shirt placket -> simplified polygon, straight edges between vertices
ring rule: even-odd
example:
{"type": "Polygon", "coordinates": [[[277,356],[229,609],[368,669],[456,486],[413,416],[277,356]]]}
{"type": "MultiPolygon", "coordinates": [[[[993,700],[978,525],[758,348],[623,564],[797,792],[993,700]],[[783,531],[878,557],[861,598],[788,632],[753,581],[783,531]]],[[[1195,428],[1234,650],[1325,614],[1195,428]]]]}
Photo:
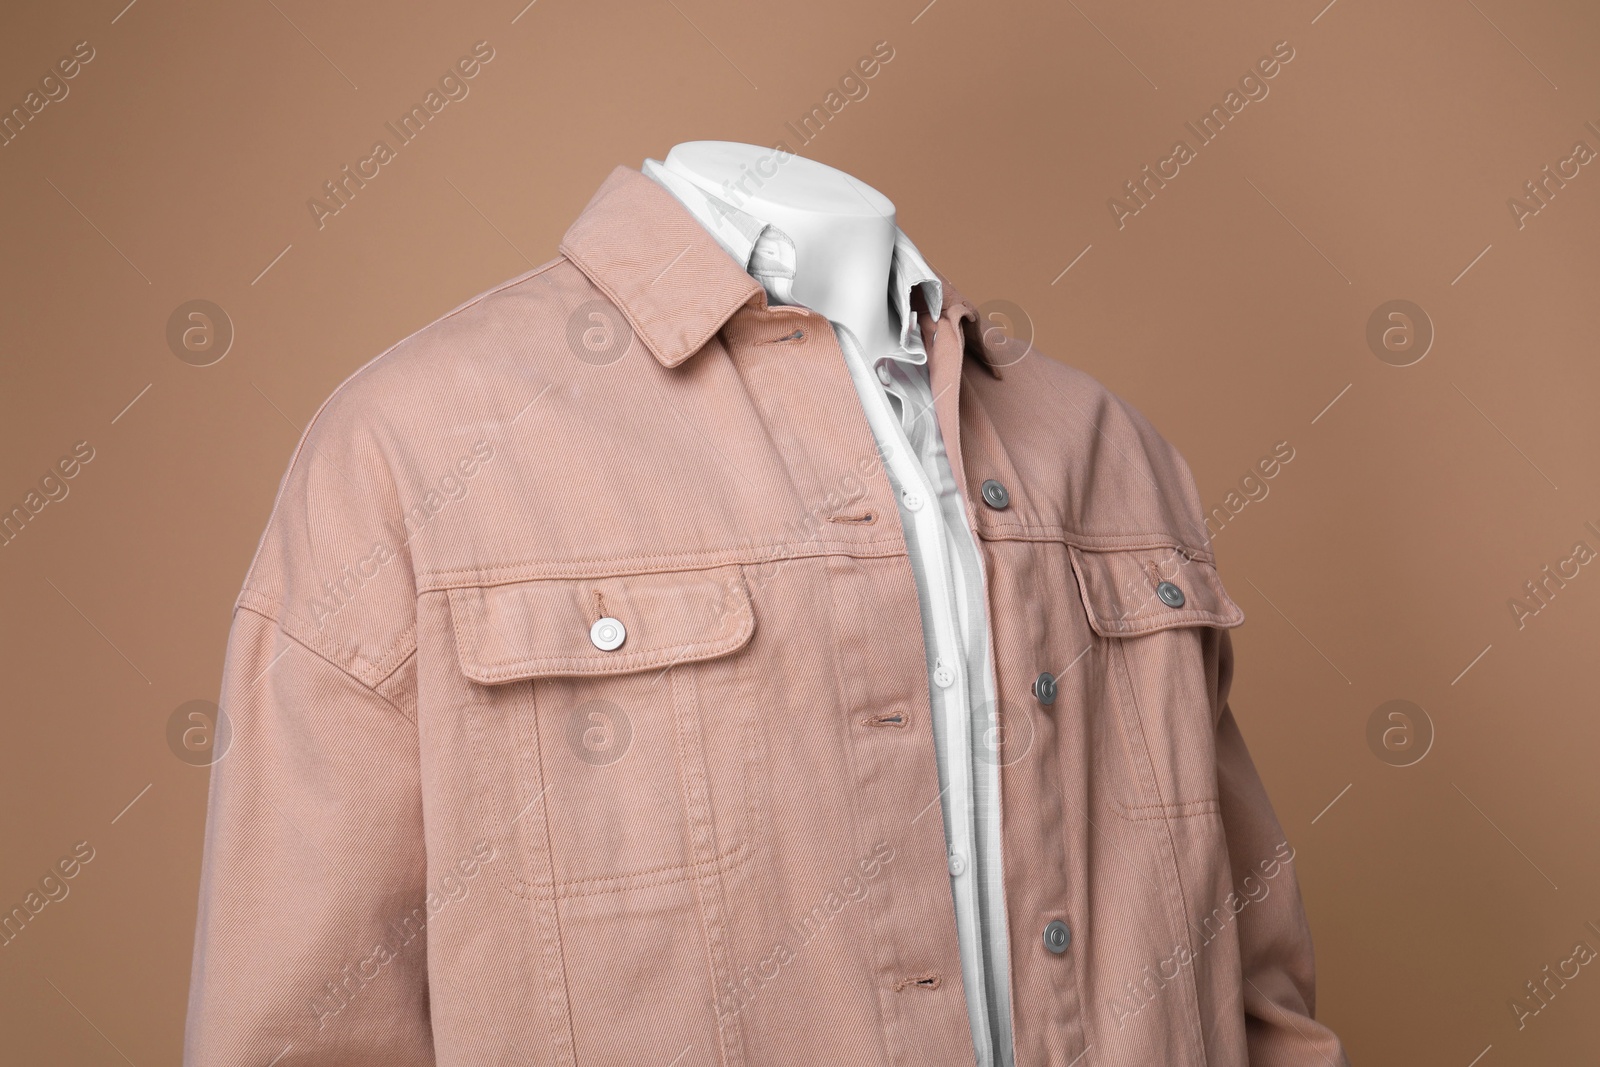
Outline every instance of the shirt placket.
{"type": "Polygon", "coordinates": [[[1008,921],[1005,909],[1000,827],[1000,746],[992,733],[1000,724],[986,625],[986,602],[971,595],[986,588],[983,564],[967,518],[966,503],[955,482],[944,445],[933,419],[933,394],[927,376],[914,366],[894,375],[890,389],[901,397],[904,425],[916,428],[920,442],[917,452],[929,480],[938,486],[936,501],[941,513],[948,551],[965,555],[967,569],[978,578],[976,591],[954,574],[951,582],[965,670],[964,680],[966,761],[971,771],[971,814],[975,832],[970,867],[980,941],[984,947],[984,994],[995,1044],[993,1054],[997,1067],[1012,1067],[1014,1060],[1009,975],[1008,921]]]}

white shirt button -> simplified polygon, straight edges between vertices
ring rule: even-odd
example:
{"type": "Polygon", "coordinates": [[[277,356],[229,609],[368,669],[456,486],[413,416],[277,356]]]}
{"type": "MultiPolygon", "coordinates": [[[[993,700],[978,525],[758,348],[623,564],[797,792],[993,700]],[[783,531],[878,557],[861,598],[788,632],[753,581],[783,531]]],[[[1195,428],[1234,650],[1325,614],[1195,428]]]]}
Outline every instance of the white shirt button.
{"type": "Polygon", "coordinates": [[[966,869],[966,862],[963,856],[959,852],[951,851],[948,857],[948,864],[949,872],[952,877],[960,876],[966,869]]]}
{"type": "Polygon", "coordinates": [[[936,661],[933,673],[933,679],[936,685],[941,688],[948,688],[955,682],[955,672],[941,659],[936,661]]]}
{"type": "Polygon", "coordinates": [[[590,638],[595,647],[604,651],[611,651],[622,645],[626,636],[625,627],[620,620],[610,617],[603,617],[594,623],[590,631],[590,638]]]}
{"type": "Polygon", "coordinates": [[[907,490],[902,495],[902,500],[907,510],[913,512],[919,511],[922,507],[924,502],[921,494],[913,490],[907,490]]]}
{"type": "Polygon", "coordinates": [[[892,383],[892,375],[887,365],[880,363],[877,367],[877,377],[883,385],[887,386],[892,383]]]}

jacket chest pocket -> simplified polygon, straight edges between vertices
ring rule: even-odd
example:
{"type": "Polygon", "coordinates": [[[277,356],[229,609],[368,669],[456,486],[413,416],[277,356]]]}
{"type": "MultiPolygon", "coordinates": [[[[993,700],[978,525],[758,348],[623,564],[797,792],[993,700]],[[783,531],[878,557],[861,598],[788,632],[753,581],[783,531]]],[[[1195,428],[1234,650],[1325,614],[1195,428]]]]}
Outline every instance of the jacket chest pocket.
{"type": "Polygon", "coordinates": [[[696,570],[586,578],[545,579],[449,590],[449,601],[461,671],[467,680],[476,792],[487,827],[500,830],[517,858],[517,891],[537,897],[609,893],[687,879],[741,862],[757,837],[753,809],[756,747],[744,649],[754,632],[755,617],[741,565],[696,570]]]}
{"type": "Polygon", "coordinates": [[[1071,561],[1100,660],[1102,689],[1131,772],[1127,785],[1108,798],[1119,813],[1130,819],[1158,819],[1218,812],[1215,760],[1215,731],[1221,670],[1220,631],[1240,625],[1245,616],[1223,587],[1214,565],[1175,547],[1094,552],[1070,546],[1071,561]]]}

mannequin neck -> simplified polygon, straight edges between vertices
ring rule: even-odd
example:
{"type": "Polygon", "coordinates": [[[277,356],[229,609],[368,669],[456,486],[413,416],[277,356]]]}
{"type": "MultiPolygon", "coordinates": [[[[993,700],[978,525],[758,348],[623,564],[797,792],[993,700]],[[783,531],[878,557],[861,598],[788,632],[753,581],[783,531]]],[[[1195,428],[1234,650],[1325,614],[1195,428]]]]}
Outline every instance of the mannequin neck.
{"type": "Polygon", "coordinates": [[[728,142],[690,142],[673,147],[663,162],[673,172],[783,231],[795,243],[796,271],[792,299],[849,329],[869,355],[886,350],[898,340],[898,330],[889,304],[888,289],[897,228],[893,204],[874,190],[835,168],[794,156],[782,158],[771,149],[728,142]]]}

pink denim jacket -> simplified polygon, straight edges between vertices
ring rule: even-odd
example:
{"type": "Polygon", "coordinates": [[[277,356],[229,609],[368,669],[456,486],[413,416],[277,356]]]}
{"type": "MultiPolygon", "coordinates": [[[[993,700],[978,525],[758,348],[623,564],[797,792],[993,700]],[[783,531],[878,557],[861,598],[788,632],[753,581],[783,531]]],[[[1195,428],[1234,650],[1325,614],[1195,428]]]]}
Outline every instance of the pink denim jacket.
{"type": "MultiPolygon", "coordinates": [[[[563,238],[560,257],[463,305],[363,367],[324,404],[296,451],[234,613],[221,704],[232,736],[212,779],[185,1062],[198,1067],[584,1065],[631,1067],[956,1067],[973,1064],[940,811],[917,594],[888,481],[831,328],[808,309],[776,306],[669,194],[632,168],[616,168],[563,238]]],[[[1003,854],[1018,1067],[1342,1065],[1340,1041],[1313,1018],[1313,957],[1293,859],[1227,704],[1238,608],[1218,579],[1193,479],[1180,455],[1139,414],[1084,374],[979,329],[976,310],[946,280],[943,318],[921,314],[940,426],[983,555],[998,701],[991,714],[1002,778],[1003,854]]]]}

